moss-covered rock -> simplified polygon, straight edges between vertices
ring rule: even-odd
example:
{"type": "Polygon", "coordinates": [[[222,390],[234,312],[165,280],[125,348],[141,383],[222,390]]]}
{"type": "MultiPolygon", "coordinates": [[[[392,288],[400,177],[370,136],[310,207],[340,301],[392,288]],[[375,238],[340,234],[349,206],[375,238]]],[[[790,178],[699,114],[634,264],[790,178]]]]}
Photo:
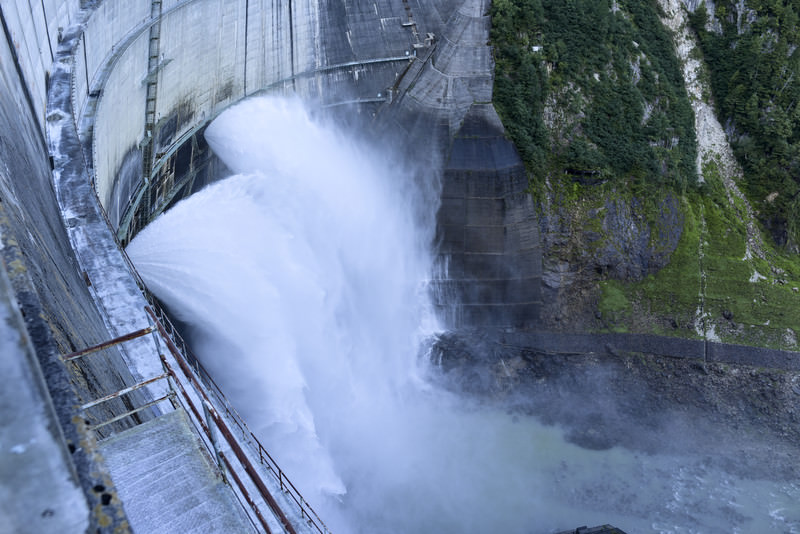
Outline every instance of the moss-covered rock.
{"type": "MultiPolygon", "coordinates": [[[[702,181],[697,182],[697,151],[692,109],[673,44],[659,17],[666,16],[654,0],[599,1],[505,0],[494,3],[492,37],[496,56],[495,105],[527,165],[531,192],[539,207],[543,260],[543,326],[562,331],[604,331],[650,333],[798,350],[796,330],[800,322],[800,259],[780,243],[761,236],[754,215],[766,213],[748,185],[761,179],[747,163],[744,178],[730,173],[731,162],[714,159],[719,152],[703,150],[702,181]],[[750,202],[738,191],[736,179],[751,193],[750,202]]],[[[786,8],[761,25],[757,16],[775,2],[767,2],[744,19],[747,32],[781,26],[786,8]]],[[[694,104],[709,107],[711,92],[703,81],[714,80],[716,64],[709,77],[704,69],[683,75],[698,78],[702,91],[693,86],[694,104]]],[[[703,25],[711,33],[725,37],[725,21],[703,25]]],[[[718,136],[703,145],[726,143],[717,123],[718,136]]],[[[790,189],[784,188],[766,201],[773,202],[790,189]]],[[[714,84],[714,96],[718,96],[719,78],[714,84]]]]}

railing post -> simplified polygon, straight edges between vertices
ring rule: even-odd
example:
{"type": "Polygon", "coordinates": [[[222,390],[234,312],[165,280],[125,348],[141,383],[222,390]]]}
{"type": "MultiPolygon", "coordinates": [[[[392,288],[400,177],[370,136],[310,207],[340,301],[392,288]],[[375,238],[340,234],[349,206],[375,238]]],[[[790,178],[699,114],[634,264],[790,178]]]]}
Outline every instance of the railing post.
{"type": "Polygon", "coordinates": [[[221,457],[217,442],[215,428],[216,424],[212,424],[213,420],[210,413],[210,409],[207,401],[202,401],[204,414],[208,431],[209,438],[211,442],[215,457],[217,463],[224,479],[226,479],[224,464],[221,457]]]}
{"type": "Polygon", "coordinates": [[[170,394],[171,394],[171,402],[173,406],[173,409],[178,409],[181,405],[180,401],[178,398],[176,385],[170,368],[167,366],[165,357],[163,354],[159,354],[160,359],[162,364],[162,368],[167,376],[167,382],[170,394]]]}

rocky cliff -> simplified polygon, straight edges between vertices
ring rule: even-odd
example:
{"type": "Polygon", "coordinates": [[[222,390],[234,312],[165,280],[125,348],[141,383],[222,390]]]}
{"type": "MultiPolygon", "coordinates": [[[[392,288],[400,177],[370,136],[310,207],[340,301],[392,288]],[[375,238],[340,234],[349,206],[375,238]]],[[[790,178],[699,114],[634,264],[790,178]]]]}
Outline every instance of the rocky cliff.
{"type": "Polygon", "coordinates": [[[528,169],[530,189],[538,209],[543,255],[543,326],[560,331],[642,332],[775,347],[796,350],[800,267],[793,229],[798,210],[791,208],[800,190],[793,171],[795,138],[800,132],[795,105],[798,36],[793,24],[800,6],[783,2],[730,2],[623,0],[560,2],[547,0],[501,0],[494,2],[492,40],[496,55],[495,104],[528,169]]]}

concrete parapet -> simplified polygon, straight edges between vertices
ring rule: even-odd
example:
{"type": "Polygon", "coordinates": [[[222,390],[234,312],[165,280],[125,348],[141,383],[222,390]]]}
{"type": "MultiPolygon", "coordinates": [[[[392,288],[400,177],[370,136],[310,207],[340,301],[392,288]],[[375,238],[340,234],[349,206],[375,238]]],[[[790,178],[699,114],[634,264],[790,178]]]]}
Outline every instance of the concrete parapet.
{"type": "Polygon", "coordinates": [[[1,477],[15,493],[2,498],[4,527],[16,532],[81,532],[86,528],[93,532],[127,531],[125,516],[110,479],[94,449],[94,438],[86,427],[86,413],[79,410],[79,395],[99,390],[106,385],[118,383],[120,370],[99,361],[79,369],[71,377],[58,355],[108,339],[109,335],[93,300],[84,274],[77,266],[75,255],[69,243],[51,181],[50,163],[36,116],[23,97],[25,80],[18,73],[9,43],[0,41],[0,92],[10,97],[0,99],[0,129],[13,133],[13,144],[0,139],[0,262],[3,280],[7,269],[9,285],[0,290],[0,305],[8,309],[0,330],[9,344],[0,350],[4,376],[10,381],[4,391],[14,396],[12,404],[5,402],[0,414],[9,425],[4,424],[3,453],[16,460],[1,477]],[[27,412],[21,434],[10,421],[27,412]],[[84,496],[76,497],[73,490],[76,483],[84,496]],[[20,380],[14,380],[15,373],[24,373],[20,380]],[[26,508],[22,516],[17,504],[26,508]],[[49,499],[44,506],[38,499],[49,499]]]}
{"type": "Polygon", "coordinates": [[[0,260],[0,368],[5,384],[0,390],[0,411],[2,422],[0,426],[0,498],[4,532],[28,533],[45,532],[83,532],[88,529],[90,512],[88,504],[79,483],[75,467],[70,460],[65,441],[45,382],[5,271],[0,260]]]}

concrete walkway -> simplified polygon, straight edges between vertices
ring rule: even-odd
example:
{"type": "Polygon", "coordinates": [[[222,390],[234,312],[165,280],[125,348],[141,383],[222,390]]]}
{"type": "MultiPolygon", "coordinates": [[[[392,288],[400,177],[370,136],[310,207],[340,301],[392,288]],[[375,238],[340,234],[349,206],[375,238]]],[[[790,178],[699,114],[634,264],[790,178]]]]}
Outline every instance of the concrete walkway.
{"type": "Polygon", "coordinates": [[[133,531],[144,534],[237,533],[255,531],[241,509],[231,488],[223,482],[205,450],[201,448],[184,411],[179,409],[113,436],[99,445],[127,513],[133,531]]]}

